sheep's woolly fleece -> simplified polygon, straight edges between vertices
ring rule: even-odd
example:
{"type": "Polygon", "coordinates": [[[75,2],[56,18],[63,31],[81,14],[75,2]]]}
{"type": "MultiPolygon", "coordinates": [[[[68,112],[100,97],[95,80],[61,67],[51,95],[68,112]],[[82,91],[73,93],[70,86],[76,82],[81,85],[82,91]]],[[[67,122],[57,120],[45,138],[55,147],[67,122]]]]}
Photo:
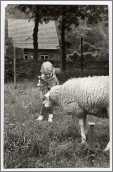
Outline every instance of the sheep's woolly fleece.
{"type": "Polygon", "coordinates": [[[109,105],[109,76],[96,76],[92,77],[76,78],[71,79],[67,81],[62,85],[53,86],[49,93],[49,96],[50,100],[56,104],[61,106],[63,110],[67,113],[75,113],[79,115],[84,113],[84,111],[91,113],[97,113],[101,109],[105,108],[107,109],[109,105]]]}

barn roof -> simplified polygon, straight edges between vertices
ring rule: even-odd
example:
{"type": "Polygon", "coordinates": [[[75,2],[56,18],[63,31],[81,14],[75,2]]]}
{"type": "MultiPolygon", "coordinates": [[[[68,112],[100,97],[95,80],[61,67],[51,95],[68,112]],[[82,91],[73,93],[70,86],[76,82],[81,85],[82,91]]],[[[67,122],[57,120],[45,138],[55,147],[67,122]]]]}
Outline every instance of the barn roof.
{"type": "MultiPolygon", "coordinates": [[[[8,37],[13,39],[14,42],[16,47],[20,48],[24,48],[33,49],[33,40],[32,36],[34,25],[34,21],[32,20],[28,21],[28,19],[17,19],[12,18],[8,19],[8,37]]],[[[57,33],[56,28],[55,21],[50,21],[50,22],[42,24],[39,24],[38,44],[38,48],[41,49],[58,49],[59,47],[59,42],[57,33]]]]}

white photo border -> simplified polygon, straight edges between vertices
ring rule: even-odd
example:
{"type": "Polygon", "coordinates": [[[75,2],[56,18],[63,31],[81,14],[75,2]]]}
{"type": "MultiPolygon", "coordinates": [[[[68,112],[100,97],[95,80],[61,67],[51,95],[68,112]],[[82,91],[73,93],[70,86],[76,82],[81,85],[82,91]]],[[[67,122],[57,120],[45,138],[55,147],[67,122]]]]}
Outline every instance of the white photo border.
{"type": "MultiPolygon", "coordinates": [[[[110,95],[112,95],[112,1],[1,1],[1,171],[112,171],[112,147],[111,145],[110,158],[110,168],[21,168],[15,169],[17,168],[11,169],[5,169],[3,163],[4,165],[4,153],[3,149],[4,143],[4,56],[5,30],[5,7],[9,4],[41,4],[45,5],[49,4],[56,5],[78,5],[108,5],[109,26],[109,67],[110,85],[110,95]]],[[[112,115],[110,115],[110,138],[112,144],[112,115]]],[[[112,96],[110,96],[110,114],[112,114],[112,96]]]]}

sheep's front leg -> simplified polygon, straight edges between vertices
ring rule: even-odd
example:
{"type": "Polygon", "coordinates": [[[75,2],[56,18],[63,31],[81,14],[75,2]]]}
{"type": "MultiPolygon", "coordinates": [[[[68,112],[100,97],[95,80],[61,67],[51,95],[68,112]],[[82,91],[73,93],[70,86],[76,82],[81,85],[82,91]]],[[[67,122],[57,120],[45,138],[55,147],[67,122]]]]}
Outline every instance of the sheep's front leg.
{"type": "Polygon", "coordinates": [[[110,140],[104,150],[104,152],[111,150],[110,149],[110,140]]]}
{"type": "Polygon", "coordinates": [[[81,118],[79,120],[80,131],[81,133],[81,141],[82,139],[81,143],[86,143],[86,139],[85,128],[85,123],[84,122],[86,121],[83,121],[87,119],[81,118]]]}
{"type": "MultiPolygon", "coordinates": [[[[111,141],[110,140],[104,150],[104,152],[111,150],[110,149],[110,145],[111,141]]],[[[110,114],[109,110],[109,106],[107,109],[108,116],[110,120],[109,114],[110,114]]],[[[109,123],[109,133],[110,131],[110,121],[109,123]]],[[[110,136],[109,135],[109,137],[110,137],[110,136]]]]}

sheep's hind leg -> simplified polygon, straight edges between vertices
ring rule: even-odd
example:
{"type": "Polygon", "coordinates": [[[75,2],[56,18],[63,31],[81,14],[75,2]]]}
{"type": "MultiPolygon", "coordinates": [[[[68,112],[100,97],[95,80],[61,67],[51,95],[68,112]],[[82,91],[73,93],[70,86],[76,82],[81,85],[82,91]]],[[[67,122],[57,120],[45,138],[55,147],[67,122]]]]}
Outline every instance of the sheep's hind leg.
{"type": "Polygon", "coordinates": [[[82,118],[80,118],[79,121],[80,130],[81,134],[81,142],[82,144],[86,143],[86,139],[85,128],[85,123],[84,123],[86,119],[82,118]]]}
{"type": "Polygon", "coordinates": [[[110,149],[110,140],[104,150],[104,152],[111,150],[110,149]]]}
{"type": "Polygon", "coordinates": [[[87,135],[87,115],[84,115],[83,122],[84,120],[84,127],[85,135],[87,135]]]}
{"type": "MultiPolygon", "coordinates": [[[[104,152],[109,151],[110,150],[110,144],[111,144],[111,141],[108,142],[107,146],[105,147],[104,152]]],[[[108,117],[109,117],[109,133],[110,133],[110,117],[109,117],[110,112],[109,112],[109,107],[107,108],[108,117]]],[[[110,134],[109,134],[110,135],[110,134]]],[[[109,136],[110,137],[110,136],[109,136]]]]}

